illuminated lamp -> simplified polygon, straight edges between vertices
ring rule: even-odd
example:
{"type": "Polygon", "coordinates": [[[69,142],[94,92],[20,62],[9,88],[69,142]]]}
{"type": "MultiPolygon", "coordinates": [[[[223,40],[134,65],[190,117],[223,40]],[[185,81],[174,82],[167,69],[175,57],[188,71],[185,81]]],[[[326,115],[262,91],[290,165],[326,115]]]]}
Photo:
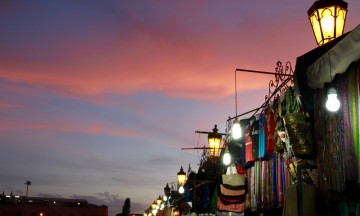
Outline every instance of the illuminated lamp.
{"type": "Polygon", "coordinates": [[[181,195],[182,194],[185,192],[184,186],[182,185],[180,185],[178,191],[181,195]]]}
{"type": "Polygon", "coordinates": [[[224,165],[229,165],[231,162],[231,157],[230,153],[228,149],[228,146],[226,146],[225,151],[223,155],[223,161],[224,165]]]}
{"type": "Polygon", "coordinates": [[[237,117],[236,117],[234,121],[233,122],[232,129],[231,133],[232,131],[232,138],[236,140],[237,139],[241,138],[242,135],[241,130],[240,122],[237,117]]]}
{"type": "Polygon", "coordinates": [[[309,18],[315,37],[317,44],[320,46],[342,35],[344,31],[345,21],[346,21],[347,9],[348,3],[344,1],[340,0],[317,0],[313,4],[308,11],[309,18]]]}
{"type": "Polygon", "coordinates": [[[340,107],[340,102],[337,97],[337,93],[336,89],[332,88],[329,88],[327,98],[326,104],[326,108],[331,112],[337,112],[340,107]]]}
{"type": "Polygon", "coordinates": [[[182,165],[180,169],[180,170],[177,174],[178,181],[178,185],[182,186],[183,185],[185,184],[186,180],[186,174],[183,170],[182,165]]]}
{"type": "Polygon", "coordinates": [[[156,203],[159,207],[161,205],[162,201],[162,197],[159,195],[158,200],[157,198],[156,203]]]}
{"type": "Polygon", "coordinates": [[[219,150],[221,142],[222,136],[222,135],[218,133],[217,125],[215,125],[214,129],[213,127],[213,132],[208,134],[208,144],[210,152],[210,157],[217,157],[218,155],[219,150]]]}
{"type": "Polygon", "coordinates": [[[151,205],[151,209],[154,210],[156,209],[156,202],[154,201],[151,205]]]}

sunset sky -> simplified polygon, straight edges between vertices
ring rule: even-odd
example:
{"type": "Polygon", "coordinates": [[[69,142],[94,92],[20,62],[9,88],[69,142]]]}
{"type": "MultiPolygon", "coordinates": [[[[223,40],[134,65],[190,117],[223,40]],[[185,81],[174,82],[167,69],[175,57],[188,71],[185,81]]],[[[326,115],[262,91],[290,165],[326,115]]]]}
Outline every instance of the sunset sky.
{"type": "MultiPolygon", "coordinates": [[[[26,195],[26,180],[33,182],[29,189],[29,196],[44,196],[70,198],[84,198],[92,203],[109,205],[109,216],[121,212],[124,199],[130,197],[132,211],[141,213],[162,193],[166,183],[176,181],[176,174],[182,165],[187,169],[189,163],[193,170],[197,171],[201,151],[180,149],[206,145],[207,136],[193,133],[197,130],[210,131],[216,123],[221,133],[225,131],[227,117],[235,115],[234,72],[236,68],[270,71],[274,72],[278,59],[284,63],[289,60],[295,70],[296,58],[317,47],[306,12],[314,1],[278,0],[274,1],[262,0],[243,1],[237,0],[216,1],[192,0],[171,1],[81,0],[1,0],[0,5],[0,190],[7,194],[26,195]]],[[[272,76],[244,73],[237,73],[238,114],[259,107],[268,91],[268,83],[272,76]]],[[[345,32],[351,31],[360,23],[360,0],[347,0],[349,5],[345,32]]]]}

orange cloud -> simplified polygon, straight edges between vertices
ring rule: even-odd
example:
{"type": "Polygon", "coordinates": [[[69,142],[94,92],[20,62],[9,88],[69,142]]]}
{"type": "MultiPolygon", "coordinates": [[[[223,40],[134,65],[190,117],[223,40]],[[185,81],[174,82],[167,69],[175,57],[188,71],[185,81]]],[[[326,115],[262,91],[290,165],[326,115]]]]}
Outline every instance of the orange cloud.
{"type": "Polygon", "coordinates": [[[90,125],[81,125],[78,123],[72,122],[68,122],[65,124],[58,123],[54,124],[46,123],[37,123],[26,121],[18,120],[20,121],[5,121],[3,120],[0,125],[0,130],[12,130],[27,129],[50,130],[78,133],[96,135],[122,136],[133,137],[141,136],[141,133],[137,131],[126,129],[122,129],[107,127],[99,123],[94,123],[90,125]]]}
{"type": "MultiPolygon", "coordinates": [[[[218,98],[233,94],[234,85],[233,74],[237,63],[250,61],[247,53],[242,50],[250,49],[250,45],[241,47],[242,52],[238,51],[238,35],[227,35],[226,40],[221,33],[222,29],[220,24],[214,26],[213,32],[202,38],[199,32],[190,32],[194,38],[188,38],[185,32],[179,33],[184,29],[170,26],[172,22],[161,25],[162,33],[144,27],[139,24],[132,27],[129,32],[108,32],[113,35],[111,40],[106,40],[105,35],[100,35],[96,39],[72,39],[68,37],[58,38],[53,35],[51,41],[55,42],[50,51],[52,53],[44,53],[43,49],[34,50],[35,55],[44,55],[48,57],[37,60],[21,57],[17,54],[11,55],[3,62],[5,66],[0,72],[0,76],[4,79],[16,82],[24,82],[39,85],[49,86],[74,95],[87,96],[109,93],[124,94],[146,91],[154,91],[173,97],[182,97],[200,99],[218,98]]],[[[242,75],[242,87],[239,91],[264,88],[258,81],[265,78],[253,79],[251,75],[242,75]]],[[[27,49],[32,49],[31,44],[27,49]]],[[[256,69],[255,65],[252,69],[256,69]]]]}

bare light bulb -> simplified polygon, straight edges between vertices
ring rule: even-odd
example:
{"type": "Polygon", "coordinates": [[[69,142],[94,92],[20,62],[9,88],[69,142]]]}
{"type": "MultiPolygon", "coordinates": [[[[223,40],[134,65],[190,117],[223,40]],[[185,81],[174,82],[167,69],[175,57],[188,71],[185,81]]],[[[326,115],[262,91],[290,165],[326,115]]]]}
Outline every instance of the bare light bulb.
{"type": "Polygon", "coordinates": [[[331,87],[328,91],[328,95],[326,103],[326,108],[331,112],[335,112],[339,110],[340,106],[340,102],[337,97],[337,93],[336,89],[335,89],[331,87]]]}
{"type": "Polygon", "coordinates": [[[185,193],[183,192],[185,191],[183,186],[181,185],[178,190],[179,193],[181,194],[185,193]]]}
{"type": "Polygon", "coordinates": [[[229,165],[231,162],[231,156],[227,146],[226,147],[223,157],[223,161],[224,165],[229,165]]]}
{"type": "Polygon", "coordinates": [[[237,139],[241,138],[242,134],[241,131],[240,120],[239,122],[238,118],[236,118],[233,123],[232,128],[232,135],[233,139],[237,139]]]}

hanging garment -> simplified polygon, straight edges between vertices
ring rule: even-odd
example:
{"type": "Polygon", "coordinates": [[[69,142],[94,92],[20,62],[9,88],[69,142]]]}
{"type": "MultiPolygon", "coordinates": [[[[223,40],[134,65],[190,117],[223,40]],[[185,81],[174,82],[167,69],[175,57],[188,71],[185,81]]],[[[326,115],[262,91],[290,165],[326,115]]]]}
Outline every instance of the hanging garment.
{"type": "Polygon", "coordinates": [[[275,129],[275,124],[274,113],[271,108],[272,107],[267,107],[269,108],[266,108],[264,113],[265,119],[265,128],[266,146],[266,156],[270,156],[273,154],[274,150],[274,139],[275,133],[274,135],[275,129]]]}
{"type": "Polygon", "coordinates": [[[292,86],[288,88],[285,93],[285,100],[286,114],[297,112],[298,108],[297,102],[293,87],[292,86]]]}
{"type": "Polygon", "coordinates": [[[266,149],[266,135],[265,128],[266,126],[265,121],[265,117],[263,113],[260,114],[259,123],[259,147],[258,158],[263,159],[265,157],[266,149]]]}
{"type": "Polygon", "coordinates": [[[249,124],[249,119],[241,119],[240,121],[240,125],[242,129],[243,133],[243,135],[241,139],[240,137],[241,148],[241,159],[240,164],[241,164],[243,168],[247,168],[251,166],[251,163],[248,163],[248,160],[253,161],[246,157],[247,153],[245,153],[251,149],[247,149],[246,141],[247,142],[251,142],[251,137],[249,137],[249,132],[248,128],[250,123],[249,124]]]}
{"type": "Polygon", "coordinates": [[[250,130],[252,142],[252,157],[255,161],[256,160],[259,158],[259,134],[260,114],[258,114],[253,117],[250,130]]]}
{"type": "Polygon", "coordinates": [[[251,170],[251,174],[250,179],[251,177],[250,186],[250,201],[251,199],[250,208],[251,212],[257,212],[257,206],[256,189],[256,170],[255,165],[250,168],[251,170]]]}
{"type": "Polygon", "coordinates": [[[338,97],[341,102],[341,107],[337,112],[333,113],[327,111],[324,105],[327,98],[327,90],[330,86],[326,86],[322,89],[316,91],[314,101],[314,113],[315,131],[318,154],[318,161],[319,183],[320,189],[325,193],[333,191],[342,192],[346,191],[353,192],[353,188],[360,186],[360,177],[359,172],[360,168],[359,151],[359,87],[360,61],[350,66],[344,74],[335,78],[331,84],[338,92],[338,97]]]}
{"type": "Polygon", "coordinates": [[[282,117],[285,113],[285,106],[282,105],[285,103],[281,102],[281,101],[279,97],[275,100],[274,105],[271,109],[273,110],[274,114],[275,125],[274,134],[274,150],[279,153],[283,153],[284,152],[285,132],[285,128],[283,122],[282,117]]]}
{"type": "Polygon", "coordinates": [[[277,181],[278,177],[277,174],[278,170],[277,163],[277,154],[275,153],[273,154],[272,163],[272,186],[273,190],[272,191],[272,201],[273,199],[272,207],[274,208],[278,208],[278,190],[277,181]]]}
{"type": "Polygon", "coordinates": [[[306,116],[304,112],[300,112],[293,113],[287,114],[283,116],[284,123],[291,147],[292,151],[294,152],[295,156],[299,158],[304,159],[314,158],[315,154],[314,145],[314,139],[312,125],[306,121],[306,116]]]}
{"type": "Polygon", "coordinates": [[[252,153],[253,143],[251,133],[251,126],[249,123],[246,127],[245,142],[245,161],[246,163],[250,163],[254,161],[252,153]]]}

